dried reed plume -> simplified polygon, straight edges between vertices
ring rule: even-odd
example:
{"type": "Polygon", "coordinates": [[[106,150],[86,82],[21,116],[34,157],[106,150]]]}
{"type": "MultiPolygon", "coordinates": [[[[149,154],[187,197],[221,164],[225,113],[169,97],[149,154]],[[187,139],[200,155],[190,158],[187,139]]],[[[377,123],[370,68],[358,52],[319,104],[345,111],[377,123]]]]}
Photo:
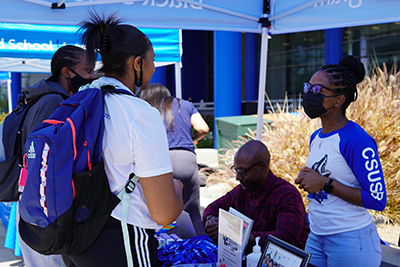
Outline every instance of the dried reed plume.
{"type": "Polygon", "coordinates": [[[0,114],[0,123],[2,123],[5,118],[5,117],[9,114],[4,112],[0,114]]]}

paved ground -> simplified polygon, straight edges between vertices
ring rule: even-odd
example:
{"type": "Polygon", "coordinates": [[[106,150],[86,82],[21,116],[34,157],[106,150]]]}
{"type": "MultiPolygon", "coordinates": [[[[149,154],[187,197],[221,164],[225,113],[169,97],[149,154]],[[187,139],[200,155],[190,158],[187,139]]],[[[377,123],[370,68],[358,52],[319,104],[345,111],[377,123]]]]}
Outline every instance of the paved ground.
{"type": "Polygon", "coordinates": [[[14,251],[10,249],[4,247],[4,242],[5,238],[6,230],[2,223],[0,221],[0,267],[18,266],[26,266],[23,262],[22,257],[17,257],[14,255],[14,251]]]}

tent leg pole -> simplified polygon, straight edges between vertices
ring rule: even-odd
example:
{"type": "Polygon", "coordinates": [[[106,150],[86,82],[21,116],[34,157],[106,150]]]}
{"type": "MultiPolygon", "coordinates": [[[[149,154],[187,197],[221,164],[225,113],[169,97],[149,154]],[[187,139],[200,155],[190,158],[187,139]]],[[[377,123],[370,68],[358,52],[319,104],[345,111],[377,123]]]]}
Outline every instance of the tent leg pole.
{"type": "Polygon", "coordinates": [[[175,93],[176,98],[182,98],[182,88],[181,75],[181,71],[180,62],[176,62],[175,65],[175,79],[176,89],[175,93]]]}
{"type": "MultiPolygon", "coordinates": [[[[13,108],[12,101],[12,96],[13,96],[11,88],[11,78],[9,77],[7,81],[7,86],[8,102],[8,112],[11,113],[14,107],[13,108]]],[[[10,76],[10,73],[7,74],[10,76]]]]}
{"type": "Polygon", "coordinates": [[[258,104],[257,121],[257,125],[256,140],[261,140],[262,138],[263,120],[265,100],[266,77],[267,75],[267,65],[268,43],[268,28],[264,27],[262,29],[261,47],[260,64],[259,88],[258,95],[258,104]]]}

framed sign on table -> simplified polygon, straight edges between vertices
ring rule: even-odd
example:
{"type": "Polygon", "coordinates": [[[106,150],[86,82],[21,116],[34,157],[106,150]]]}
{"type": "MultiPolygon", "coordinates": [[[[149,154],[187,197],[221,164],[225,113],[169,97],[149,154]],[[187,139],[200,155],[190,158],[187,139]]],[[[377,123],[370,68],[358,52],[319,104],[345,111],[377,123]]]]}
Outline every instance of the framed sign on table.
{"type": "Polygon", "coordinates": [[[284,266],[287,267],[306,267],[312,255],[274,236],[269,235],[265,243],[263,251],[260,259],[258,263],[257,267],[284,266]]]}

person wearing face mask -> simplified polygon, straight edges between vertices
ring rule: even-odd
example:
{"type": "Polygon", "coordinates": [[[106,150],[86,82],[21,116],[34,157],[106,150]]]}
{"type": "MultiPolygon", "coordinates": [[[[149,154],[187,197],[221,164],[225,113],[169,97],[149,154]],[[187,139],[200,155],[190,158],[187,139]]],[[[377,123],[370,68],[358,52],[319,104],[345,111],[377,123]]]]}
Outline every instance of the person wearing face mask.
{"type": "Polygon", "coordinates": [[[364,79],[365,73],[364,65],[357,59],[347,54],[336,64],[328,64],[319,69],[304,86],[303,106],[306,114],[311,118],[320,118],[323,127],[312,134],[310,142],[310,152],[307,162],[307,166],[302,168],[295,182],[299,187],[308,193],[309,204],[308,209],[309,213],[310,233],[304,250],[312,254],[310,263],[318,267],[331,266],[380,266],[382,256],[379,235],[368,209],[382,211],[386,205],[386,191],[383,173],[379,158],[377,145],[374,139],[357,124],[347,119],[346,110],[351,103],[357,99],[357,90],[356,85],[364,79]]]}
{"type": "MultiPolygon", "coordinates": [[[[22,130],[22,143],[21,147],[25,147],[25,143],[28,135],[35,127],[52,114],[61,102],[77,91],[80,86],[92,81],[95,77],[94,70],[95,61],[89,62],[86,57],[85,50],[79,47],[71,45],[67,45],[58,49],[53,56],[51,62],[51,70],[52,76],[47,79],[43,79],[34,85],[23,90],[25,97],[25,101],[38,98],[40,99],[29,109],[24,122],[22,130]]],[[[30,267],[53,266],[62,266],[61,256],[57,255],[45,256],[38,253],[25,244],[22,239],[19,238],[23,258],[25,265],[30,267]]],[[[15,233],[15,228],[18,222],[10,221],[7,232],[11,233],[15,233]]],[[[0,156],[4,150],[3,143],[0,141],[0,156]]],[[[6,238],[13,239],[13,244],[16,237],[8,234],[6,238]]],[[[3,132],[3,123],[0,126],[0,136],[3,132]]],[[[18,215],[18,206],[16,209],[18,215]]],[[[20,216],[16,216],[17,220],[20,216]]]]}
{"type": "Polygon", "coordinates": [[[80,88],[100,88],[104,86],[112,86],[119,90],[124,90],[127,94],[105,94],[104,99],[104,130],[102,148],[105,172],[109,181],[111,192],[117,195],[123,190],[128,182],[130,174],[134,173],[139,179],[134,189],[129,195],[129,204],[126,221],[122,224],[123,219],[122,202],[117,205],[97,238],[88,249],[76,255],[63,255],[63,259],[67,267],[94,266],[98,267],[119,266],[159,266],[160,262],[158,258],[158,242],[154,235],[158,229],[175,221],[181,213],[183,208],[182,193],[182,183],[173,178],[171,161],[169,153],[167,135],[159,111],[143,100],[138,98],[134,95],[137,90],[146,90],[152,76],[155,70],[154,61],[155,56],[152,45],[148,37],[135,27],[124,23],[113,14],[107,15],[102,15],[92,12],[88,19],[82,22],[82,40],[86,47],[88,58],[96,58],[95,51],[100,53],[103,65],[99,70],[103,75],[87,86],[80,88]],[[123,237],[123,230],[127,225],[130,242],[123,237]]]}
{"type": "MultiPolygon", "coordinates": [[[[82,85],[90,84],[94,79],[95,78],[87,78],[83,77],[77,72],[71,68],[68,68],[69,71],[73,73],[68,75],[68,79],[70,83],[71,86],[70,95],[72,95],[77,92],[82,85]],[[73,76],[72,78],[70,77],[73,76]]],[[[89,73],[92,72],[93,72],[93,67],[90,67],[85,71],[89,73]]],[[[83,66],[81,67],[85,68],[88,66],[83,66]]],[[[83,71],[85,70],[80,70],[83,71]]]]}
{"type": "Polygon", "coordinates": [[[25,120],[25,123],[23,127],[23,140],[25,140],[31,131],[40,123],[51,115],[62,101],[77,92],[80,86],[91,83],[96,77],[95,73],[94,73],[95,61],[89,62],[85,54],[85,50],[79,47],[71,45],[67,45],[58,49],[53,56],[51,62],[51,71],[52,75],[47,79],[42,79],[34,85],[25,89],[26,100],[28,101],[41,95],[44,95],[31,108],[25,120]]]}

